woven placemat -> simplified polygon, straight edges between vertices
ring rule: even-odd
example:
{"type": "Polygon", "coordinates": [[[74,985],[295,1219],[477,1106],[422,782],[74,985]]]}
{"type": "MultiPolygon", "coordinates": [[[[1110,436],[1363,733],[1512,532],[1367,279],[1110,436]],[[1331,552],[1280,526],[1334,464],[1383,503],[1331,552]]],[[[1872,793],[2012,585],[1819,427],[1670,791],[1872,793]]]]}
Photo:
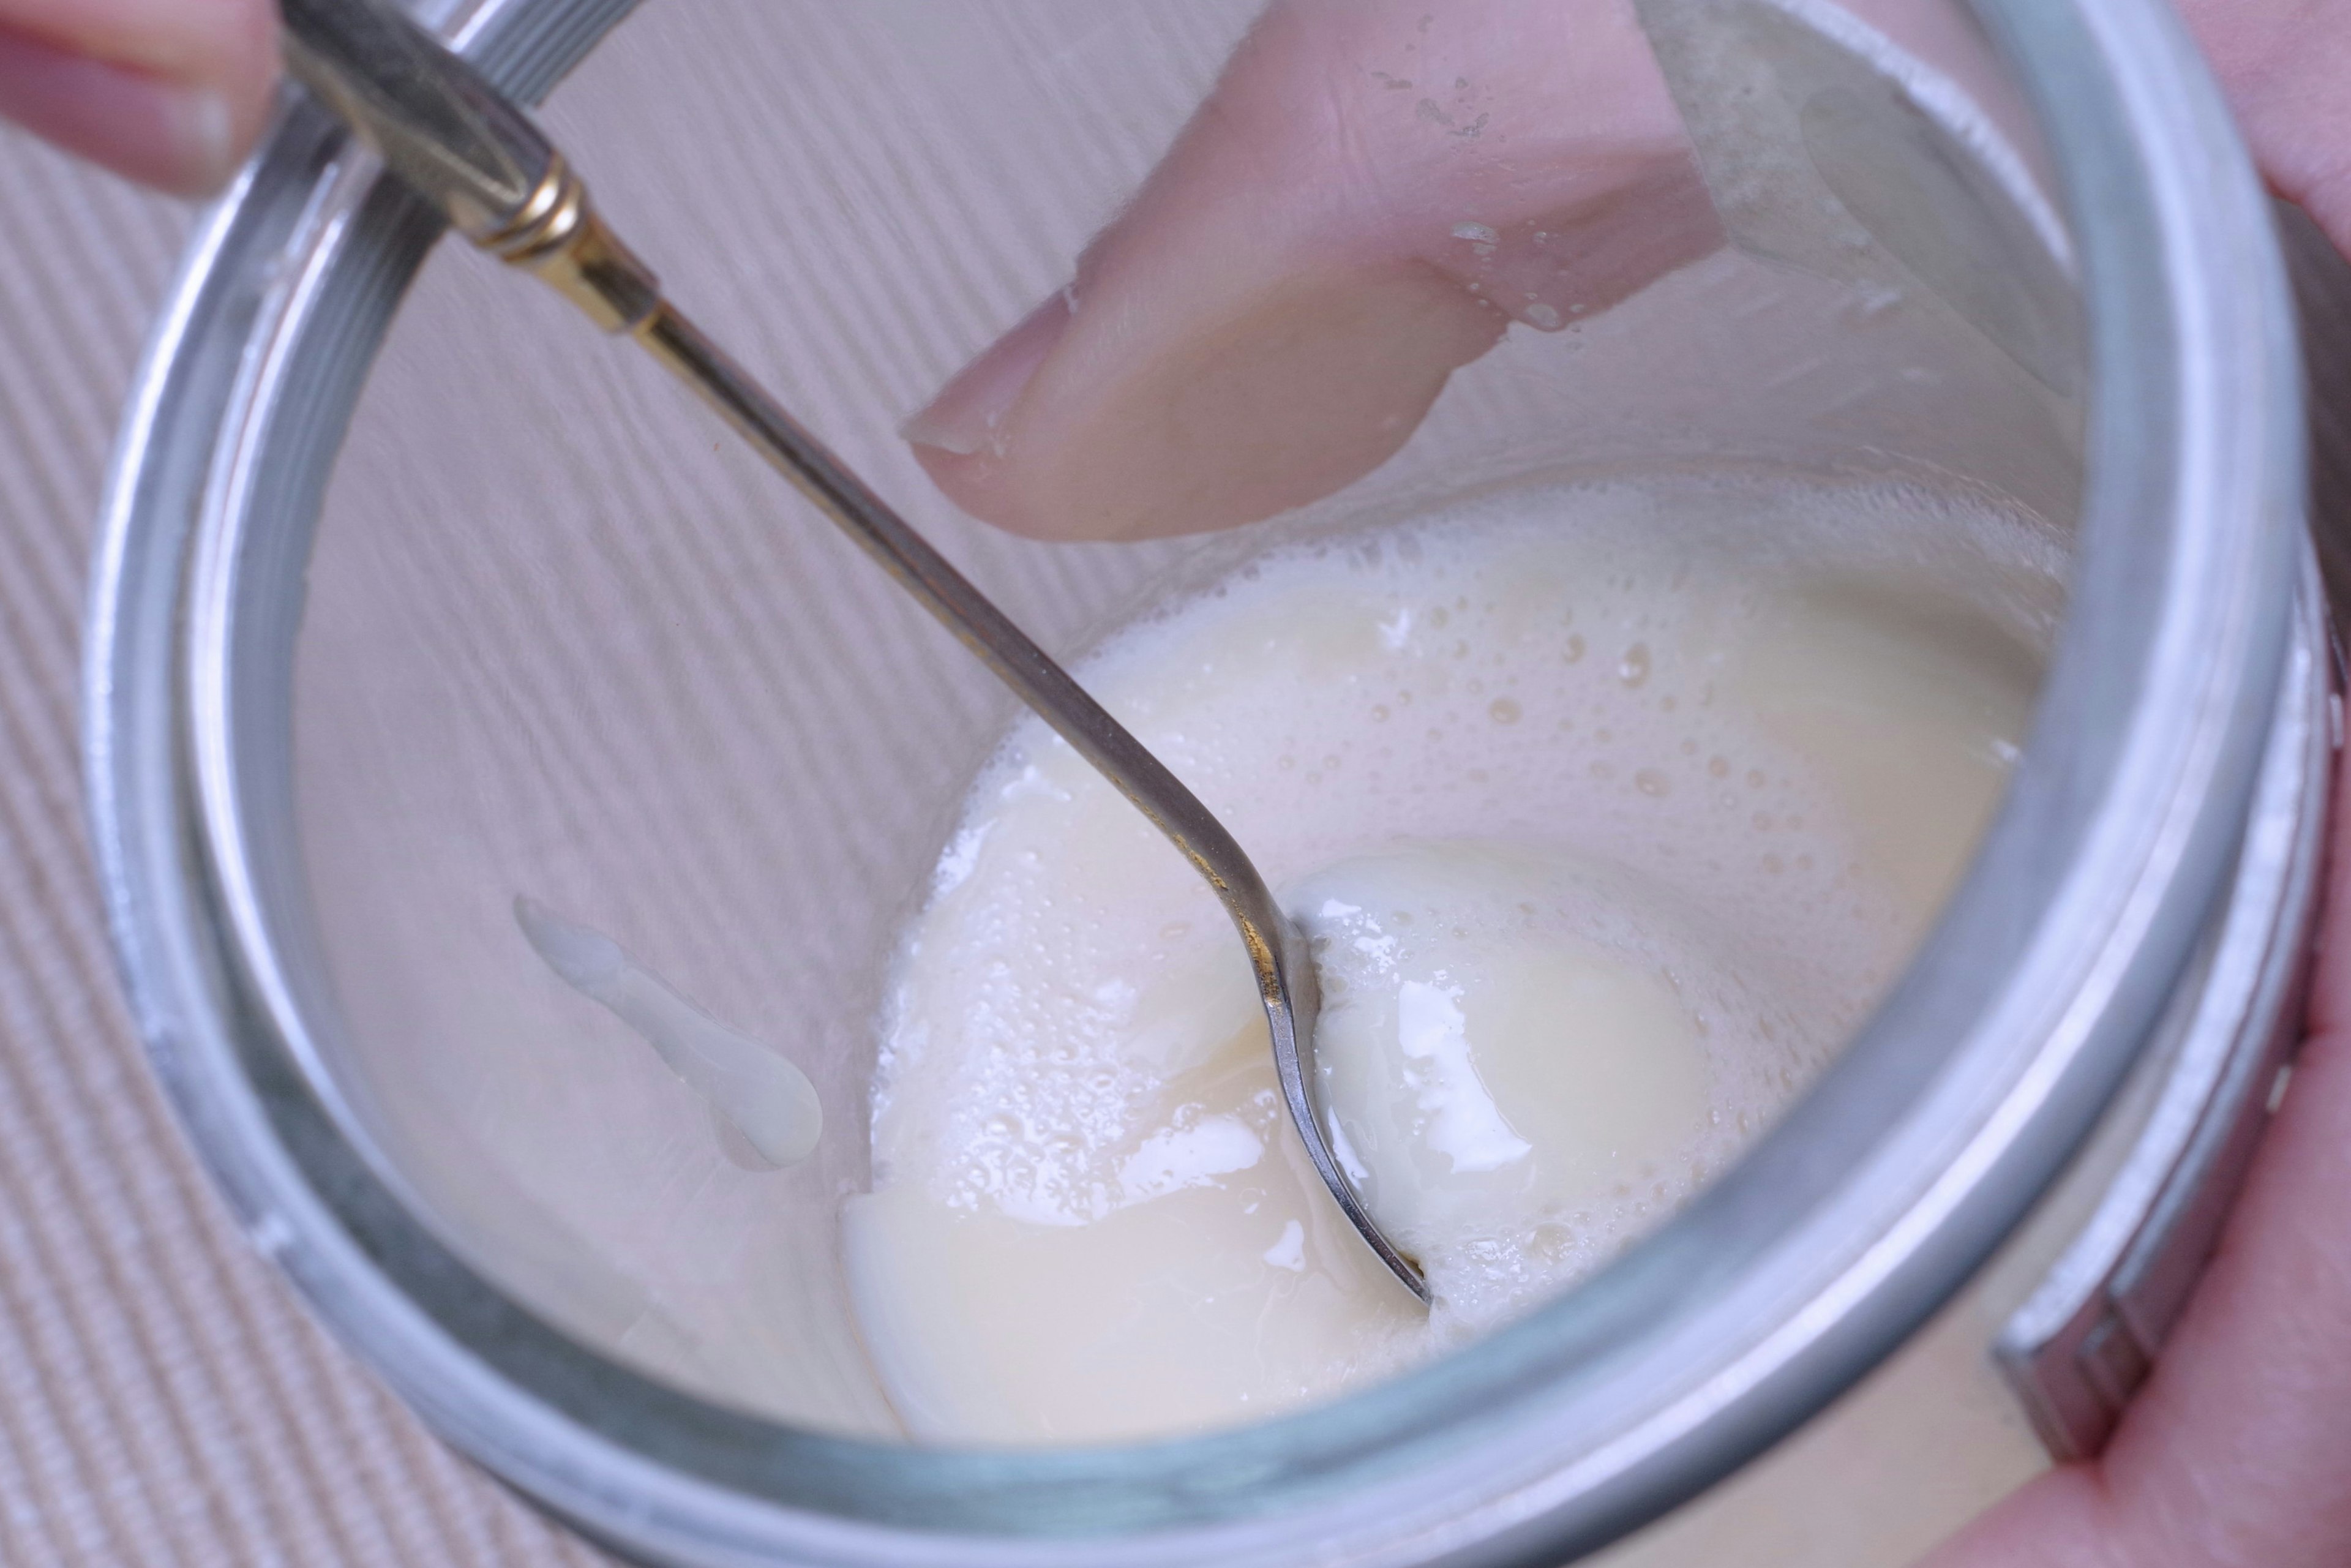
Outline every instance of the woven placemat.
{"type": "Polygon", "coordinates": [[[387,1568],[601,1564],[609,1560],[539,1518],[440,1444],[305,1317],[288,1290],[250,1250],[187,1151],[145,1067],[121,1004],[86,844],[78,752],[77,679],[90,539],[106,455],[143,333],[193,216],[0,130],[0,1561],[12,1568],[381,1564],[387,1568]]]}

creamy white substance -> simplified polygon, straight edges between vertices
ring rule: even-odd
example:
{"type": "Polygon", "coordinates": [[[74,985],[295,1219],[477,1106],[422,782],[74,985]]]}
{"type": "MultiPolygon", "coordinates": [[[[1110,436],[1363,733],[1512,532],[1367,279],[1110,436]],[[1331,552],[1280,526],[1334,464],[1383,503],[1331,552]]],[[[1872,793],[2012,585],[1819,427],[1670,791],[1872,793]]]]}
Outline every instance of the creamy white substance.
{"type": "Polygon", "coordinates": [[[1247,959],[1209,891],[1144,821],[1041,725],[1024,720],[977,783],[897,960],[874,1098],[875,1188],[843,1209],[852,1298],[885,1390],[917,1437],[975,1443],[1066,1443],[1176,1434],[1257,1417],[1391,1371],[1521,1313],[1657,1223],[1766,1125],[1857,1024],[1938,906],[1995,801],[2027,716],[2056,565],[2038,535],[1995,514],[1914,491],[1658,479],[1500,495],[1375,536],[1280,552],[1114,640],[1080,669],[1084,682],[1226,821],[1315,940],[1325,999],[1317,1041],[1343,1153],[1378,1217],[1426,1264],[1438,1303],[1426,1313],[1360,1244],[1319,1185],[1283,1115],[1247,959]]]}
{"type": "Polygon", "coordinates": [[[607,935],[564,918],[536,900],[518,894],[513,905],[517,923],[544,964],[577,992],[606,1008],[642,1036],[676,1076],[708,1102],[714,1132],[731,1161],[748,1169],[777,1169],[798,1164],[814,1152],[823,1128],[821,1104],[813,1084],[802,1071],[762,1043],[722,1025],[634,960],[607,935]]]}

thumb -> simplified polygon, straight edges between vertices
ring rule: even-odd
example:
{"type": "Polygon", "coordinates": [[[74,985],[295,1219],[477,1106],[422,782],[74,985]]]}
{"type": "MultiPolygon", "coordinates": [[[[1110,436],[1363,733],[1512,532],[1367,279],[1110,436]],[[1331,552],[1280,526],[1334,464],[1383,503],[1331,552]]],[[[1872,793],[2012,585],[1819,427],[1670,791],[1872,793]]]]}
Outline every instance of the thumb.
{"type": "Polygon", "coordinates": [[[1454,371],[1489,350],[1512,324],[1555,331],[1720,246],[1723,237],[1672,105],[1626,0],[1275,0],[1135,202],[1082,256],[1075,279],[958,375],[904,430],[932,478],[966,511],[1016,531],[1045,538],[1137,538],[1231,527],[1313,500],[1371,471],[1404,444],[1454,371]]]}
{"type": "Polygon", "coordinates": [[[277,70],[274,0],[0,0],[0,114],[65,148],[129,177],[175,193],[197,195],[226,180],[261,131],[277,70]]]}

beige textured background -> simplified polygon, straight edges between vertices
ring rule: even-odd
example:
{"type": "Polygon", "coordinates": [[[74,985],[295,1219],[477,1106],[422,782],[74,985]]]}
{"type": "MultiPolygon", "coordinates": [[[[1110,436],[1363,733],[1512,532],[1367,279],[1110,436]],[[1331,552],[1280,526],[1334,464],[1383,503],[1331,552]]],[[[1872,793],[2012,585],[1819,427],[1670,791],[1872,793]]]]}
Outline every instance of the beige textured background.
{"type": "Polygon", "coordinates": [[[121,1006],[84,841],[75,689],[90,532],[118,407],[192,211],[142,195],[0,129],[0,1562],[9,1568],[324,1565],[589,1565],[608,1561],[538,1518],[442,1447],[317,1330],[226,1219],[148,1076],[121,1006]]]}

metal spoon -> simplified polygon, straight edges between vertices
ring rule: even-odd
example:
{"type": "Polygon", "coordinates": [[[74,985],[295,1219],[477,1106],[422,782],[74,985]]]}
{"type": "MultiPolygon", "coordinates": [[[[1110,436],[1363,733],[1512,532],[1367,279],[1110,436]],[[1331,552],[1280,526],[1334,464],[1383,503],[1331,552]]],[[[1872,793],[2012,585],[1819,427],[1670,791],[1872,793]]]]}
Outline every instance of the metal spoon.
{"type": "Polygon", "coordinates": [[[381,153],[387,166],[477,246],[540,276],[610,332],[629,334],[708,402],[1146,816],[1207,881],[1236,925],[1255,970],[1289,1114],[1316,1169],[1361,1238],[1422,1301],[1430,1300],[1420,1269],[1383,1234],[1334,1159],[1313,1094],[1312,1042],[1320,996],[1307,945],[1235,840],[1177,779],[951,565],[662,296],[657,277],[622,246],[590,208],[582,182],[524,112],[456,56],[401,15],[371,0],[282,0],[288,71],[381,153]]]}

